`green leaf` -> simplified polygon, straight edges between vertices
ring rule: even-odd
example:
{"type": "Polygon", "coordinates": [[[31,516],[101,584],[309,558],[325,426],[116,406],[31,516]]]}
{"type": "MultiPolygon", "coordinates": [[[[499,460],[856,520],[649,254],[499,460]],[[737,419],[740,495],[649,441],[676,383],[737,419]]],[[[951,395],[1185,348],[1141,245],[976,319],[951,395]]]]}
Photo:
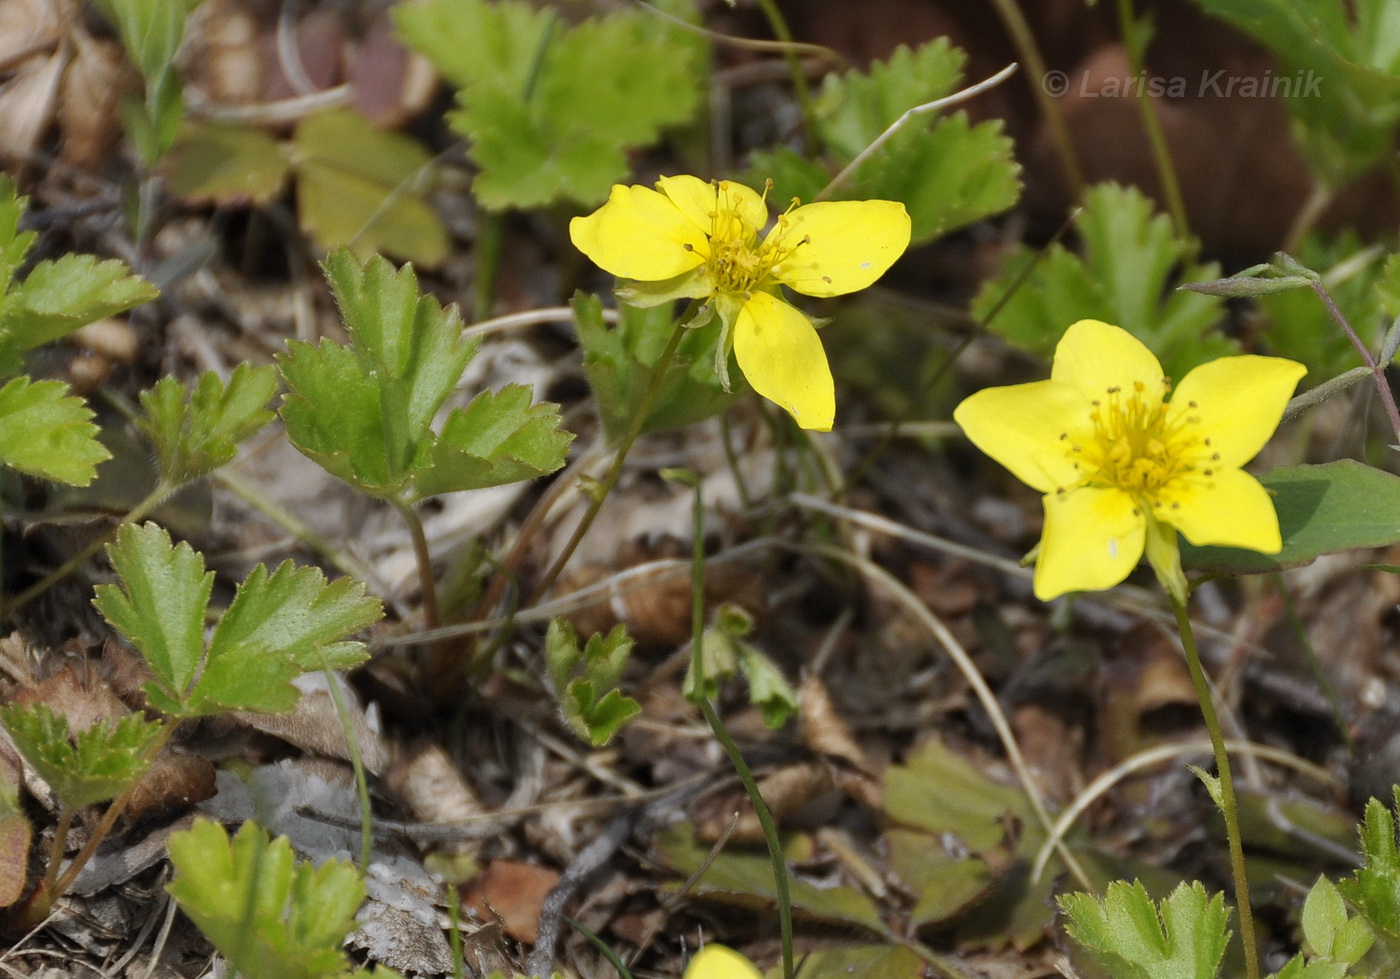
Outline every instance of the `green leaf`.
{"type": "Polygon", "coordinates": [[[1308,563],[1322,555],[1356,548],[1386,546],[1400,541],[1400,478],[1351,459],[1324,464],[1277,468],[1257,477],[1273,497],[1283,540],[1282,552],[1270,555],[1235,548],[1199,547],[1182,541],[1182,561],[1185,568],[1219,574],[1246,574],[1276,571],[1308,563]]]}
{"type": "Polygon", "coordinates": [[[210,641],[204,672],[187,700],[200,713],[218,713],[222,708],[275,712],[291,709],[298,697],[289,682],[298,675],[322,668],[348,669],[364,661],[368,654],[363,643],[339,640],[377,621],[383,613],[379,600],[365,596],[365,584],[349,577],[328,583],[318,568],[297,568],[287,560],[269,575],[264,565],[257,565],[238,589],[210,641]],[[262,671],[249,666],[249,658],[262,665],[262,671]]]}
{"type": "Polygon", "coordinates": [[[122,525],[114,543],[107,545],[108,557],[122,584],[98,585],[94,604],[107,620],[135,646],[153,672],[160,695],[157,709],[165,709],[167,701],[175,704],[194,678],[202,659],[204,616],[213,587],[214,573],[205,571],[203,557],[185,542],[174,546],[164,530],[151,522],[141,526],[122,525]]]}
{"type": "MultiPolygon", "coordinates": [[[[887,199],[903,202],[910,215],[915,245],[1013,206],[1020,194],[1019,167],[1013,160],[1013,145],[999,121],[971,125],[963,112],[929,123],[928,117],[913,117],[834,192],[837,199],[887,199]]],[[[818,133],[834,167],[842,170],[909,109],[951,94],[962,77],[966,56],[943,37],[912,50],[901,45],[887,61],[873,63],[867,73],[829,74],[813,106],[818,133]]],[[[756,154],[750,170],[750,182],[774,181],[776,199],[811,199],[827,182],[830,175],[787,150],[756,154]]]]}
{"type": "Polygon", "coordinates": [[[171,68],[184,32],[187,14],[203,0],[98,0],[98,5],[117,27],[127,50],[138,69],[147,80],[156,79],[171,68]]]}
{"type": "Polygon", "coordinates": [[[440,265],[450,250],[446,230],[426,198],[432,172],[432,157],[418,142],[402,134],[381,132],[360,114],[348,109],[333,109],[307,116],[298,126],[293,141],[292,165],[297,175],[298,211],[302,227],[328,250],[349,245],[362,260],[381,251],[426,266],[440,265]]]}
{"type": "Polygon", "coordinates": [[[190,202],[210,202],[222,205],[264,204],[280,192],[291,170],[291,163],[279,142],[260,129],[250,126],[202,121],[186,121],[163,163],[170,189],[176,195],[190,202]]]}
{"type": "Polygon", "coordinates": [[[1313,956],[1332,957],[1336,935],[1347,921],[1346,905],[1335,886],[1323,876],[1319,876],[1305,899],[1301,916],[1301,922],[1306,952],[1313,956]]]}
{"type": "MultiPolygon", "coordinates": [[[[603,319],[601,302],[593,296],[578,292],[572,301],[575,325],[584,356],[583,364],[609,440],[615,443],[626,433],[641,404],[672,331],[677,328],[670,310],[665,305],[646,308],[621,305],[617,325],[609,329],[603,319]]],[[[714,361],[722,326],[716,317],[703,327],[687,329],[641,432],[646,433],[680,427],[720,414],[729,408],[743,391],[737,383],[743,375],[735,368],[730,370],[734,391],[724,392],[714,361]]]]}
{"type": "Polygon", "coordinates": [[[458,111],[449,116],[450,126],[471,141],[469,153],[480,171],[473,190],[488,208],[535,207],[566,198],[588,206],[602,202],[612,184],[625,178],[629,170],[626,148],[655,142],[663,127],[688,120],[700,102],[702,46],[671,25],[644,14],[626,10],[566,27],[552,12],[537,12],[522,0],[433,0],[399,7],[395,17],[405,42],[431,59],[444,75],[460,86],[458,111]]]}
{"type": "MultiPolygon", "coordinates": [[[[666,863],[684,875],[691,875],[703,869],[691,892],[696,897],[717,901],[751,910],[771,911],[776,902],[773,865],[767,852],[745,852],[733,845],[716,855],[710,847],[695,839],[691,827],[681,824],[662,831],[656,839],[656,848],[666,863]]],[[[789,881],[791,906],[796,915],[825,924],[855,925],[878,934],[888,934],[880,910],[866,894],[850,886],[818,887],[800,877],[789,881]]]]}
{"type": "Polygon", "coordinates": [[[431,0],[424,2],[397,4],[391,13],[401,39],[409,47],[426,56],[442,76],[461,89],[477,83],[491,83],[509,91],[522,92],[527,88],[549,33],[554,28],[554,13],[519,2],[490,3],[485,0],[431,0]]]}
{"type": "Polygon", "coordinates": [[[1179,379],[1200,363],[1237,351],[1237,344],[1213,330],[1225,313],[1220,298],[1174,289],[1177,283],[1217,279],[1220,270],[1214,263],[1179,269],[1192,248],[1190,242],[1176,238],[1168,217],[1154,212],[1152,202],[1136,189],[1105,183],[1088,190],[1078,224],[1082,245],[1082,258],[1054,244],[1019,286],[1014,285],[1037,255],[1025,247],[1010,254],[998,274],[984,285],[972,303],[973,316],[984,319],[1015,287],[1015,291],[988,326],[992,332],[1031,352],[1048,358],[1067,326],[1080,319],[1097,319],[1126,328],[1154,352],[1170,377],[1179,379]]]}
{"type": "Polygon", "coordinates": [[[559,429],[559,407],[552,403],[531,404],[531,389],[523,385],[510,385],[497,392],[483,391],[464,409],[451,412],[430,452],[431,466],[417,477],[414,496],[421,498],[461,490],[482,488],[530,479],[556,471],[563,466],[573,435],[559,429]]]}
{"type": "Polygon", "coordinates": [[[1276,78],[1297,78],[1299,83],[1281,91],[1291,113],[1302,125],[1296,129],[1303,150],[1323,181],[1335,188],[1380,160],[1389,150],[1400,109],[1400,61],[1397,56],[1395,23],[1400,7],[1394,0],[1365,0],[1349,5],[1293,0],[1199,0],[1202,9],[1225,20],[1274,51],[1281,63],[1276,78]]]}
{"type": "Polygon", "coordinates": [[[159,295],[154,286],[130,274],[126,264],[116,260],[101,261],[90,255],[65,255],[55,260],[40,262],[29,274],[21,286],[8,297],[0,327],[7,334],[20,338],[18,349],[27,349],[66,335],[84,325],[155,299],[159,295]]]}
{"type": "Polygon", "coordinates": [[[562,467],[571,435],[558,429],[558,407],[550,403],[531,405],[529,389],[512,385],[496,393],[484,392],[465,407],[450,412],[439,435],[430,426],[477,347],[464,339],[455,307],[444,311],[432,297],[421,295],[411,267],[398,271],[377,256],[362,269],[346,251],[332,255],[325,265],[352,340],[352,346],[292,344],[278,360],[289,390],[281,411],[293,445],[333,473],[372,495],[407,505],[434,494],[492,486],[539,476],[562,467]]]}
{"type": "MultiPolygon", "coordinates": [[[[295,341],[276,359],[287,391],[280,411],[290,440],[297,449],[337,477],[367,493],[389,500],[405,489],[413,472],[414,455],[391,461],[383,408],[380,403],[381,385],[361,367],[353,350],[324,339],[318,347],[295,341]]],[[[401,427],[406,427],[406,419],[400,419],[401,427]]]]}
{"type": "Polygon", "coordinates": [[[765,655],[749,643],[740,641],[736,643],[739,668],[749,683],[751,703],[758,707],[766,727],[775,730],[782,727],[798,713],[798,702],[796,693],[776,665],[765,655]]]}
{"type": "MultiPolygon", "coordinates": [[[[1367,805],[1360,831],[1361,852],[1363,865],[1354,875],[1339,884],[1340,893],[1353,905],[1381,942],[1392,963],[1400,960],[1400,852],[1397,848],[1395,823],[1390,812],[1379,800],[1372,798],[1367,805]]],[[[1400,785],[1394,789],[1395,810],[1400,811],[1400,785]]]]}
{"type": "Polygon", "coordinates": [[[363,583],[348,578],[327,584],[319,570],[284,563],[270,575],[263,565],[256,566],[240,586],[205,650],[203,621],[214,574],[204,572],[203,558],[185,543],[174,546],[164,531],[152,523],[142,527],[124,526],[108,552],[122,585],[99,585],[95,605],[145,657],[157,679],[144,688],[153,706],[175,716],[208,715],[236,709],[269,712],[291,709],[298,697],[290,682],[300,674],[325,667],[346,668],[365,659],[363,644],[342,641],[345,636],[377,620],[383,612],[378,601],[365,596],[363,583]]]}
{"type": "Polygon", "coordinates": [[[426,453],[432,437],[430,425],[476,350],[476,343],[462,339],[460,319],[454,306],[444,310],[433,297],[421,294],[411,266],[398,270],[378,256],[362,267],[347,250],[340,250],[328,257],[325,267],[352,342],[351,348],[323,341],[319,347],[291,343],[288,353],[277,358],[289,390],[281,412],[296,447],[340,477],[380,498],[405,492],[412,476],[427,465],[426,453]]]}
{"type": "Polygon", "coordinates": [[[618,625],[607,636],[593,635],[582,650],[572,626],[561,619],[553,619],[548,629],[545,646],[548,671],[566,721],[579,737],[597,748],[607,744],[621,727],[641,711],[640,704],[614,689],[628,661],[634,644],[623,625],[618,625]]]}
{"type": "Polygon", "coordinates": [[[98,428],[91,421],[93,414],[82,398],[67,395],[68,385],[58,381],[31,382],[26,376],[13,379],[0,388],[0,462],[31,475],[79,486],[89,486],[96,474],[94,466],[112,456],[97,439],[98,428]]]}
{"type": "Polygon", "coordinates": [[[1062,896],[1058,902],[1067,915],[1066,929],[1114,979],[1214,979],[1218,972],[1229,933],[1226,927],[1228,918],[1221,894],[1209,897],[1200,882],[1183,883],[1157,908],[1141,884],[1116,881],[1109,885],[1103,902],[1091,895],[1079,893],[1062,896]]]}
{"type": "Polygon", "coordinates": [[[354,915],[364,897],[365,887],[359,872],[348,861],[328,860],[319,867],[296,863],[286,836],[270,841],[265,831],[248,821],[230,843],[222,826],[200,818],[189,830],[171,834],[168,847],[176,875],[167,888],[181,908],[228,960],[233,970],[250,979],[318,979],[341,976],[350,970],[341,945],[355,925],[354,915]]]}
{"type": "Polygon", "coordinates": [[[191,390],[169,375],[139,396],[146,415],[137,423],[154,446],[163,478],[173,485],[183,484],[215,470],[233,459],[239,443],[269,423],[275,415],[267,406],[277,387],[276,368],[243,363],[234,369],[226,384],[213,370],[202,374],[191,390]]]}
{"type": "Polygon", "coordinates": [[[37,235],[34,231],[19,232],[19,225],[27,209],[28,197],[19,197],[14,179],[7,174],[0,174],[0,287],[0,293],[8,292],[11,282],[23,263],[37,235]]]}
{"type": "Polygon", "coordinates": [[[129,274],[128,268],[118,260],[101,261],[90,255],[68,255],[38,263],[23,283],[16,285],[13,278],[24,264],[36,235],[32,232],[19,233],[18,226],[27,207],[27,198],[18,197],[13,179],[0,174],[0,377],[19,370],[19,354],[65,335],[92,321],[110,316],[156,298],[158,291],[147,282],[129,274]]]}
{"type": "Polygon", "coordinates": [[[138,714],[114,722],[105,718],[75,736],[70,733],[68,722],[44,704],[28,706],[13,704],[0,710],[0,721],[12,737],[17,748],[37,773],[52,789],[63,807],[70,811],[114,798],[142,776],[149,766],[148,754],[162,733],[162,724],[138,714]]]}

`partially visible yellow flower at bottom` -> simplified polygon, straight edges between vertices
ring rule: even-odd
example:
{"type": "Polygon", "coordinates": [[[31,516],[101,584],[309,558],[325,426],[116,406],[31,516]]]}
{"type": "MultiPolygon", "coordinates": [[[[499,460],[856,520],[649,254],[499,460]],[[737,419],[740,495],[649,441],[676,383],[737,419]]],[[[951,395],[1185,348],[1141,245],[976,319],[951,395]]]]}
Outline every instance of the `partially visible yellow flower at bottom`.
{"type": "Polygon", "coordinates": [[[1273,554],[1282,549],[1278,518],[1268,492],[1242,468],[1272,436],[1305,366],[1286,359],[1252,355],[1221,358],[1196,367],[1173,389],[1155,356],[1126,330],[1099,321],[1082,320],[1071,325],[1056,348],[1050,380],[983,390],[962,401],[953,416],[971,441],[1024,482],[1043,494],[1045,520],[1034,578],[1035,595],[1045,601],[1067,592],[1106,589],[1123,581],[1145,554],[1164,585],[1178,598],[1186,597],[1176,532],[1194,544],[1232,546],[1273,554]]]}
{"type": "Polygon", "coordinates": [[[689,961],[682,979],[762,979],[762,973],[743,955],[723,945],[710,942],[689,961]]]}

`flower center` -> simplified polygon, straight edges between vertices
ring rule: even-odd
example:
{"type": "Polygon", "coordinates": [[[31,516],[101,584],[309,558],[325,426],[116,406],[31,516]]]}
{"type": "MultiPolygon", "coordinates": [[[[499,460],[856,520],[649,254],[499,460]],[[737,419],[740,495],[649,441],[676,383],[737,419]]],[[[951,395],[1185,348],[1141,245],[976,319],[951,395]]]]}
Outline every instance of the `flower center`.
{"type": "MultiPolygon", "coordinates": [[[[1128,388],[1108,387],[1104,397],[1091,401],[1088,433],[1062,434],[1060,439],[1067,443],[1076,469],[1084,473],[1080,484],[1119,489],[1133,497],[1140,508],[1178,507],[1174,491],[1185,478],[1214,476],[1213,465],[1221,456],[1211,448],[1210,439],[1199,435],[1199,417],[1192,413],[1169,413],[1169,404],[1146,391],[1146,385],[1139,381],[1128,388]]],[[[1170,379],[1163,378],[1163,388],[1170,390],[1170,379]]],[[[1190,402],[1187,409],[1195,409],[1196,403],[1190,402]]]]}
{"type": "MultiPolygon", "coordinates": [[[[711,213],[710,252],[707,262],[707,268],[718,292],[747,294],[763,287],[774,266],[790,256],[797,246],[805,242],[789,243],[782,234],[770,234],[763,242],[759,241],[760,227],[754,226],[741,215],[734,200],[729,196],[725,183],[720,182],[717,198],[717,211],[711,213]]],[[[785,224],[787,217],[786,212],[778,218],[779,230],[785,224]]],[[[794,199],[792,206],[796,207],[798,202],[794,199]]]]}

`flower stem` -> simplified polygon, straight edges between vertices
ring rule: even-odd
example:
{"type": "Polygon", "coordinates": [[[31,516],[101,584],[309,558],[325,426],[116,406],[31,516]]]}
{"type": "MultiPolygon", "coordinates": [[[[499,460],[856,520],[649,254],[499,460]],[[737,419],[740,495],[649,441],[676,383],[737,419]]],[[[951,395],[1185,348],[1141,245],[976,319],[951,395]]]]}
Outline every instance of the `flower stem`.
{"type": "Polygon", "coordinates": [[[1171,600],[1192,680],[1208,731],[1217,766],[1220,790],[1219,804],[1225,821],[1236,900],[1248,979],[1260,979],[1257,947],[1231,769],[1221,729],[1214,708],[1211,694],[1201,662],[1185,601],[1171,593],[1171,600]]]}
{"type": "Polygon", "coordinates": [[[653,368],[653,374],[628,428],[618,447],[612,464],[600,485],[592,491],[589,505],[573,534],[532,595],[530,604],[537,602],[553,585],[591,526],[620,476],[628,453],[642,432],[664,384],[693,310],[688,310],[674,327],[667,346],[653,368]]]}
{"type": "Polygon", "coordinates": [[[1344,316],[1321,281],[1315,279],[1310,285],[1322,302],[1335,322],[1339,325],[1355,348],[1372,374],[1380,398],[1398,440],[1400,440],[1400,413],[1394,395],[1385,377],[1386,364],[1377,361],[1344,316]]]}
{"type": "Polygon", "coordinates": [[[711,728],[739,777],[752,804],[763,833],[773,868],[783,961],[783,979],[794,979],[795,971],[791,906],[786,863],[775,823],[751,771],[740,750],[705,694],[703,655],[705,585],[703,496],[699,478],[692,472],[671,470],[669,476],[691,485],[694,491],[692,539],[692,654],[691,675],[695,680],[692,699],[711,728]]]}

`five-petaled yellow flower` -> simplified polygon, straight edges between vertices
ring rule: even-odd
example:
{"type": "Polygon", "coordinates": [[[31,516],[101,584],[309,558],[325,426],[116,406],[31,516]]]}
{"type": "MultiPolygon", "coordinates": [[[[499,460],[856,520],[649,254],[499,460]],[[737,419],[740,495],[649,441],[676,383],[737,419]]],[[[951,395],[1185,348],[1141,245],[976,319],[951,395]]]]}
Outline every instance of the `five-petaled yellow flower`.
{"type": "Polygon", "coordinates": [[[762,979],[762,973],[743,955],[723,945],[710,942],[691,959],[684,972],[683,979],[762,979]]]}
{"type": "Polygon", "coordinates": [[[782,299],[781,284],[812,297],[833,297],[868,287],[903,253],[910,240],[910,220],[902,204],[888,201],[823,202],[793,207],[779,217],[766,235],[760,234],[769,219],[764,197],[748,187],[729,181],[708,182],[686,175],[660,178],[654,190],[641,186],[614,185],[607,203],[591,215],[572,219],[570,231],[574,245],[604,270],[634,283],[618,295],[632,305],[649,306],[680,298],[707,299],[724,330],[716,365],[727,385],[727,357],[731,342],[739,366],[754,390],[790,412],[801,427],[825,431],[832,427],[835,409],[833,381],[823,347],[809,318],[782,299]]]}
{"type": "Polygon", "coordinates": [[[1145,553],[1163,584],[1184,599],[1177,530],[1194,544],[1234,546],[1271,554],[1282,550],[1278,519],[1268,492],[1240,467],[1256,455],[1271,436],[1305,367],[1286,359],[1252,355],[1221,358],[1194,368],[1174,389],[1155,356],[1128,332],[1093,319],[1072,324],[1057,346],[1050,380],[982,390],[960,403],[953,416],[973,443],[1043,495],[1045,522],[1034,576],[1035,595],[1045,601],[1069,591],[1106,589],[1124,580],[1145,553]]]}

